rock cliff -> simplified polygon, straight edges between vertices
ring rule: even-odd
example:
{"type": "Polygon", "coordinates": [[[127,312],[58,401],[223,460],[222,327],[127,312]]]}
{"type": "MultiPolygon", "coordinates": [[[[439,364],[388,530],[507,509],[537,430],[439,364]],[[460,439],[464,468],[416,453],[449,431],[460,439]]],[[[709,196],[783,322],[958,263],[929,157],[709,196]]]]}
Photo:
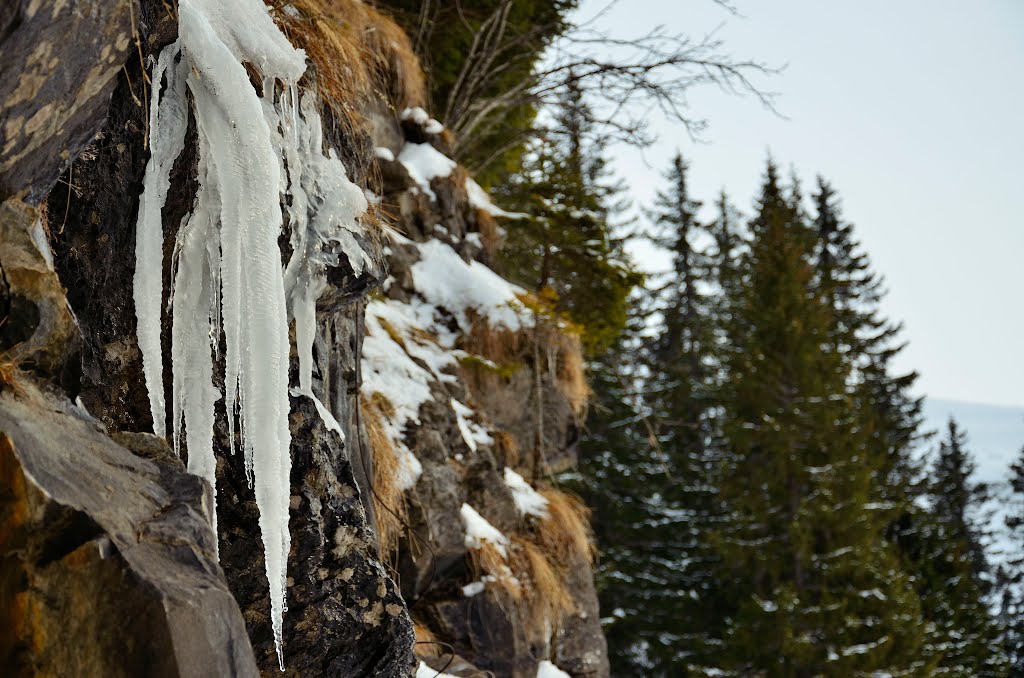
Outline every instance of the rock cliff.
{"type": "MultiPolygon", "coordinates": [[[[423,109],[423,79],[407,39],[389,19],[356,0],[274,3],[273,15],[285,37],[306,51],[309,67],[299,87],[320,97],[326,149],[334,152],[371,202],[357,239],[367,263],[357,267],[339,255],[316,306],[312,391],[341,427],[329,426],[313,398],[293,389],[290,397],[290,549],[283,640],[286,674],[298,676],[494,675],[533,678],[544,661],[575,677],[609,675],[591,571],[592,553],[585,506],[558,488],[553,475],[570,467],[587,394],[578,337],[540,301],[491,270],[503,236],[521,217],[500,210],[450,155],[450,136],[423,109]]],[[[178,37],[177,6],[161,0],[55,2],[7,0],[0,7],[0,235],[0,663],[19,675],[244,676],[278,674],[259,509],[221,399],[215,412],[216,496],[153,430],[133,300],[135,231],[149,148],[149,103],[165,85],[149,81],[155,57],[178,37]]],[[[199,162],[196,120],[190,115],[162,209],[164,309],[172,286],[175,235],[195,202],[199,162]]],[[[171,316],[163,311],[162,352],[170,356],[171,316]]],[[[281,239],[283,263],[288,252],[288,222],[281,239]]],[[[164,358],[164,385],[172,382],[170,359],[164,358]]],[[[297,383],[298,359],[293,350],[291,377],[297,383]]]]}

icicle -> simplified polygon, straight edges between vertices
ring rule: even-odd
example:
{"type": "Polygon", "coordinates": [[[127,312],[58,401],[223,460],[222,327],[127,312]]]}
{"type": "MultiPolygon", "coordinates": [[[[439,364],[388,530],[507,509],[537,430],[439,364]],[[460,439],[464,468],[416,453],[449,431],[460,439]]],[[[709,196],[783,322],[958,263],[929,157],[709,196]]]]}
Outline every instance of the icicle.
{"type": "Polygon", "coordinates": [[[146,168],[143,193],[140,199],[136,231],[136,266],[133,283],[133,292],[137,323],[137,335],[143,361],[143,369],[149,394],[154,433],[161,436],[166,434],[164,391],[162,374],[161,327],[163,256],[163,234],[161,213],[169,187],[169,176],[174,161],[182,151],[187,123],[187,106],[183,81],[174,62],[179,52],[179,43],[175,42],[162,51],[153,70],[152,81],[155,85],[150,107],[149,142],[151,155],[146,168]],[[166,74],[167,86],[162,97],[156,95],[166,74]]]}
{"type": "MultiPolygon", "coordinates": [[[[290,214],[292,232],[291,241],[293,252],[285,271],[285,285],[290,315],[295,320],[297,350],[299,361],[299,390],[312,396],[312,350],[315,333],[315,303],[326,287],[325,267],[338,265],[338,255],[331,249],[336,242],[357,276],[361,273],[369,260],[353,236],[361,230],[357,219],[365,213],[368,204],[362,191],[348,179],[344,166],[332,151],[327,157],[323,153],[323,137],[320,117],[311,96],[305,96],[299,105],[301,117],[285,110],[284,119],[291,113],[296,143],[292,144],[286,131],[283,136],[285,145],[284,154],[289,163],[290,193],[293,199],[290,214]],[[301,157],[301,162],[293,162],[293,156],[301,157]],[[302,167],[297,171],[291,170],[293,166],[302,167]]],[[[296,97],[287,97],[293,104],[296,97]]]]}
{"type": "MultiPolygon", "coordinates": [[[[288,333],[278,238],[283,223],[279,201],[280,169],[263,107],[242,64],[242,57],[262,53],[238,49],[247,44],[250,26],[237,15],[225,24],[221,5],[183,0],[179,5],[179,32],[190,66],[187,81],[194,100],[197,126],[202,137],[201,147],[215,181],[219,205],[197,204],[196,211],[219,208],[221,257],[222,321],[226,339],[226,406],[231,413],[237,400],[243,432],[243,448],[260,514],[271,603],[271,617],[279,659],[283,670],[282,631],[287,557],[291,538],[287,529],[290,492],[290,434],[288,428],[288,333]],[[246,36],[234,35],[232,25],[246,28],[246,36]]],[[[277,32],[261,4],[262,12],[247,12],[263,16],[277,32]]],[[[269,59],[262,58],[256,61],[266,69],[269,59]]]]}
{"type": "Polygon", "coordinates": [[[172,306],[173,434],[176,451],[185,439],[189,471],[216,482],[213,445],[214,403],[222,396],[213,385],[213,371],[222,331],[225,342],[225,400],[231,446],[234,450],[236,413],[247,478],[256,495],[271,601],[271,617],[279,662],[283,670],[282,619],[285,605],[290,485],[288,370],[289,358],[288,319],[295,319],[300,392],[312,398],[327,427],[341,434],[341,427],[312,391],[312,350],[316,327],[316,302],[326,285],[325,269],[344,255],[357,276],[369,262],[355,237],[367,203],[362,191],[351,182],[335,153],[324,155],[322,128],[313,93],[301,98],[296,85],[305,70],[305,56],[278,30],[262,0],[179,0],[179,41],[162,52],[152,75],[156,84],[166,75],[167,91],[151,108],[152,154],[140,203],[135,284],[136,313],[156,433],[166,432],[160,347],[162,248],[160,213],[168,190],[170,168],[182,149],[188,110],[187,88],[193,101],[199,148],[198,189],[194,209],[179,228],[172,263],[172,306]],[[283,223],[282,204],[287,206],[293,254],[283,272],[278,239],[283,223]],[[243,63],[255,64],[264,77],[262,98],[255,92],[243,63]],[[286,85],[278,97],[277,81],[286,85]]]}
{"type": "Polygon", "coordinates": [[[177,451],[183,424],[188,454],[188,471],[205,479],[212,485],[214,496],[213,532],[217,535],[216,504],[216,463],[213,446],[214,404],[221,396],[213,384],[213,369],[211,340],[217,300],[213,271],[217,268],[219,255],[216,236],[210,214],[204,209],[199,209],[183,222],[176,244],[176,269],[174,277],[174,299],[172,319],[172,351],[174,410],[174,442],[177,451]]]}

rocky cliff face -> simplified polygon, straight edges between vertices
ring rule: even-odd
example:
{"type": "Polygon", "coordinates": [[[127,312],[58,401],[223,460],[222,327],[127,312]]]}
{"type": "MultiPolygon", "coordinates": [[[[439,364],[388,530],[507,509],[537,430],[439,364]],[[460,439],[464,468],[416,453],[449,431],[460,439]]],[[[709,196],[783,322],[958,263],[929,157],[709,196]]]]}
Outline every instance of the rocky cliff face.
{"type": "MultiPolygon", "coordinates": [[[[321,90],[327,138],[354,182],[366,188],[373,204],[358,242],[371,261],[358,273],[341,257],[317,306],[313,390],[341,425],[342,436],[325,425],[311,397],[291,395],[291,539],[283,636],[286,673],[299,676],[434,675],[427,666],[456,675],[534,676],[544,660],[575,676],[608,675],[593,584],[586,510],[549,479],[573,464],[576,424],[586,397],[577,339],[541,303],[490,271],[504,229],[516,226],[447,155],[446,131],[417,108],[423,87],[407,42],[394,25],[357,1],[305,1],[276,15],[284,33],[310,55],[310,71],[300,86],[321,90]]],[[[160,83],[147,83],[148,62],[177,37],[176,7],[162,1],[52,3],[13,0],[0,5],[0,252],[0,663],[19,675],[249,675],[278,673],[257,506],[239,455],[231,455],[226,411],[220,402],[215,424],[218,534],[212,531],[213,498],[209,484],[188,473],[164,440],[153,435],[132,299],[136,220],[147,156],[148,97],[159,96],[160,83]]],[[[163,212],[165,291],[170,287],[173,236],[197,194],[196,126],[191,117],[163,212]]],[[[170,318],[164,313],[163,344],[169,356],[170,318]]]]}

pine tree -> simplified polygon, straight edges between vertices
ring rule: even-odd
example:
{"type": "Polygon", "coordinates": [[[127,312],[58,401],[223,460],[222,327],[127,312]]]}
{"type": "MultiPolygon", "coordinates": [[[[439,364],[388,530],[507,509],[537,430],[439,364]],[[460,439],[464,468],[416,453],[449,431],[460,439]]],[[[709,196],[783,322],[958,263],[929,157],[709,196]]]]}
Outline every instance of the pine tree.
{"type": "Polygon", "coordinates": [[[915,670],[921,637],[919,603],[890,544],[884,539],[885,519],[874,510],[878,494],[873,482],[880,462],[869,453],[868,432],[857,420],[858,409],[848,393],[849,368],[838,351],[829,350],[834,324],[831,304],[815,289],[814,232],[803,217],[797,190],[785,195],[773,164],[769,163],[757,214],[751,225],[753,240],[741,261],[740,280],[730,310],[730,346],[726,359],[728,379],[723,390],[722,430],[728,450],[719,487],[729,515],[715,539],[734,604],[718,666],[740,673],[776,676],[846,675],[884,671],[895,673],[915,670]]]}
{"type": "Polygon", "coordinates": [[[952,676],[1005,676],[1008,668],[998,623],[993,614],[991,574],[983,543],[985,532],[976,514],[989,497],[987,485],[971,481],[976,466],[966,446],[966,436],[952,419],[948,423],[947,435],[940,443],[938,457],[932,470],[929,491],[931,503],[931,521],[925,524],[921,542],[925,550],[918,559],[923,565],[921,595],[929,617],[935,626],[928,638],[942,656],[936,673],[952,676]]]}
{"type": "Polygon", "coordinates": [[[1011,475],[1010,480],[1011,498],[1006,524],[1011,543],[1017,546],[1009,555],[1007,561],[1000,569],[998,580],[1000,601],[999,616],[1000,624],[1003,630],[1003,646],[1009,665],[1007,675],[1016,678],[1024,677],[1024,449],[1022,449],[1015,463],[1011,465],[1011,475]]]}
{"type": "Polygon", "coordinates": [[[629,293],[642,279],[627,262],[623,239],[616,234],[624,227],[614,221],[624,208],[619,199],[623,185],[611,180],[602,145],[595,139],[593,120],[582,91],[570,85],[555,116],[556,122],[546,139],[534,145],[504,195],[507,202],[528,215],[509,231],[501,265],[506,274],[520,284],[554,301],[556,309],[583,328],[584,346],[594,356],[608,347],[627,323],[629,293]]]}

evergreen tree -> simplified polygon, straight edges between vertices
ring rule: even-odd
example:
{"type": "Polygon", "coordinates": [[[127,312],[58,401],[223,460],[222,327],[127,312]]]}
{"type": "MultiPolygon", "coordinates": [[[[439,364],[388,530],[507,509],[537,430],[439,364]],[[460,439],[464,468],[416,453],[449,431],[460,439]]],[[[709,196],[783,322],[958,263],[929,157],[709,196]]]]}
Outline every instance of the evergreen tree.
{"type": "MultiPolygon", "coordinates": [[[[848,391],[859,409],[858,419],[867,432],[872,457],[880,462],[876,482],[880,497],[879,506],[883,507],[889,518],[887,534],[900,548],[904,556],[919,549],[916,532],[927,518],[917,500],[923,493],[923,471],[914,451],[923,438],[920,433],[923,398],[912,393],[917,373],[895,373],[893,362],[905,345],[898,339],[902,327],[883,318],[879,306],[884,295],[883,282],[872,270],[869,258],[855,238],[853,225],[843,220],[837,196],[831,185],[819,176],[813,199],[815,213],[813,223],[816,239],[814,255],[816,286],[832,309],[830,340],[832,350],[842,355],[850,370],[848,391]]],[[[909,572],[915,573],[917,564],[908,562],[909,572]]]]}
{"type": "Polygon", "coordinates": [[[987,485],[971,481],[975,465],[966,447],[966,436],[951,418],[946,435],[940,444],[930,483],[931,521],[924,524],[920,541],[924,549],[917,560],[922,564],[921,597],[934,627],[928,638],[941,658],[936,673],[950,676],[1005,676],[1008,669],[999,626],[992,610],[992,588],[989,566],[983,544],[985,533],[977,516],[978,509],[990,498],[987,485]]]}
{"type": "MultiPolygon", "coordinates": [[[[569,28],[568,17],[579,0],[476,0],[472,2],[425,2],[421,0],[379,0],[378,4],[387,9],[407,32],[426,71],[429,88],[429,110],[440,119],[457,104],[465,107],[512,91],[531,79],[537,62],[551,42],[569,28]],[[486,80],[484,87],[469,87],[482,79],[486,80]],[[500,31],[493,21],[500,16],[500,31]]],[[[523,142],[535,123],[537,110],[530,102],[507,109],[500,109],[484,117],[469,145],[460,144],[458,161],[474,170],[477,179],[486,185],[503,183],[509,173],[518,171],[524,148],[523,142]]]]}
{"type": "Polygon", "coordinates": [[[627,263],[623,239],[615,234],[623,228],[613,220],[625,207],[617,200],[623,187],[610,179],[603,147],[593,136],[593,121],[581,90],[570,85],[556,115],[556,124],[543,141],[534,145],[524,161],[523,167],[506,189],[505,200],[529,216],[519,221],[509,232],[500,263],[504,271],[517,282],[549,299],[553,299],[556,309],[582,327],[585,348],[593,356],[610,346],[627,322],[628,296],[642,278],[627,263]]]}
{"type": "Polygon", "coordinates": [[[998,580],[1000,595],[999,619],[1003,632],[1003,645],[1009,666],[1007,675],[1016,678],[1024,677],[1024,449],[1022,449],[1015,463],[1011,465],[1010,489],[1011,497],[1006,524],[1011,543],[1015,545],[1015,549],[1010,553],[1005,565],[1000,568],[998,580]]]}
{"type": "Polygon", "coordinates": [[[716,545],[733,598],[719,666],[738,673],[777,676],[847,675],[886,671],[896,674],[918,670],[917,651],[922,640],[919,603],[893,549],[883,536],[886,521],[875,509],[878,498],[874,483],[880,462],[869,453],[869,433],[857,419],[858,409],[847,391],[850,370],[839,352],[830,350],[834,321],[831,304],[815,289],[814,251],[815,233],[803,217],[797,190],[785,195],[773,164],[769,163],[757,214],[751,225],[753,239],[740,264],[740,280],[730,310],[730,342],[725,365],[729,378],[723,390],[722,432],[728,450],[719,487],[728,511],[726,522],[716,535],[716,545]]]}

